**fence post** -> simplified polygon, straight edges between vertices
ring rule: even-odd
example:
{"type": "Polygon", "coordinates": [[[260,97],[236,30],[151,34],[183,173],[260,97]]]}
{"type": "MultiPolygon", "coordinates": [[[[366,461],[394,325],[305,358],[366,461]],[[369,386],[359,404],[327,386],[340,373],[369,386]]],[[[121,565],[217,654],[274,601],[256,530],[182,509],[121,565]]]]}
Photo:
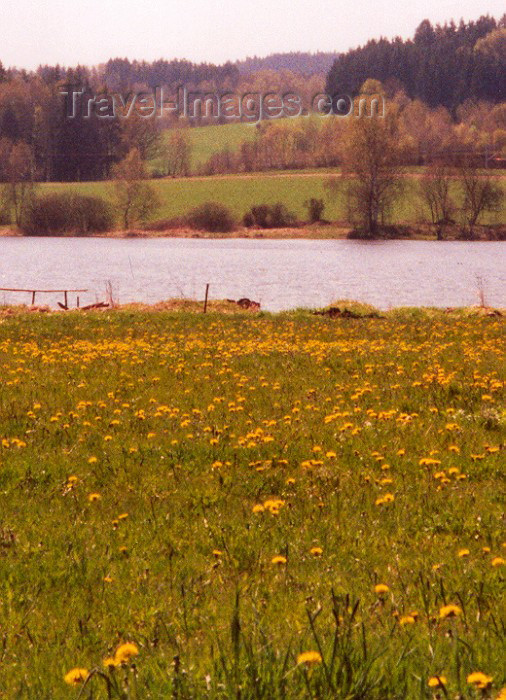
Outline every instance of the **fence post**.
{"type": "Polygon", "coordinates": [[[202,312],[206,313],[207,311],[208,296],[209,286],[210,286],[208,282],[206,285],[205,297],[204,304],[204,311],[202,312]]]}

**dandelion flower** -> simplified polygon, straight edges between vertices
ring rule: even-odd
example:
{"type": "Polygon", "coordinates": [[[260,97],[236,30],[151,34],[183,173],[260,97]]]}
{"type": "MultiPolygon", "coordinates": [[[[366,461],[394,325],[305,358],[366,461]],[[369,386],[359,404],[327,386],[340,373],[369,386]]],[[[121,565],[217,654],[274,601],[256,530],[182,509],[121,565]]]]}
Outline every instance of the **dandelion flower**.
{"type": "Polygon", "coordinates": [[[445,676],[441,676],[437,675],[433,676],[428,679],[428,686],[432,688],[440,688],[446,686],[447,682],[447,680],[445,676]]]}
{"type": "Polygon", "coordinates": [[[458,551],[458,557],[463,558],[469,556],[470,552],[469,549],[465,548],[458,551]]]}
{"type": "Polygon", "coordinates": [[[276,555],[278,556],[274,556],[271,560],[271,563],[275,565],[281,565],[286,564],[287,560],[285,556],[280,555],[276,555]]]}
{"type": "Polygon", "coordinates": [[[128,662],[131,658],[138,655],[139,653],[138,647],[132,642],[127,642],[119,646],[116,651],[114,657],[116,664],[120,664],[128,662]]]}
{"type": "Polygon", "coordinates": [[[502,557],[498,556],[496,557],[494,557],[491,562],[492,567],[497,568],[504,565],[505,564],[505,560],[502,557]]]}
{"type": "Polygon", "coordinates": [[[444,619],[454,617],[460,616],[462,613],[462,609],[458,606],[454,604],[448,604],[440,608],[439,615],[440,619],[444,619]]]}
{"type": "Polygon", "coordinates": [[[74,668],[65,674],[64,679],[65,683],[72,685],[78,685],[85,682],[89,675],[89,670],[82,668],[74,668]]]}
{"type": "Polygon", "coordinates": [[[98,493],[90,493],[88,496],[88,500],[90,503],[95,502],[101,499],[101,495],[98,493]]]}
{"type": "Polygon", "coordinates": [[[306,651],[298,654],[297,659],[297,664],[312,664],[321,663],[322,659],[321,654],[317,651],[306,651]]]}
{"type": "Polygon", "coordinates": [[[322,555],[323,551],[323,550],[321,547],[317,546],[310,548],[310,552],[314,557],[318,557],[322,555]]]}
{"type": "Polygon", "coordinates": [[[111,669],[119,665],[115,658],[113,657],[108,657],[103,660],[103,666],[106,668],[111,669]]]}
{"type": "Polygon", "coordinates": [[[390,589],[386,584],[379,584],[375,585],[374,590],[376,594],[381,595],[388,593],[390,589]]]}
{"type": "Polygon", "coordinates": [[[402,616],[399,620],[399,624],[402,626],[413,624],[416,622],[416,618],[412,615],[404,615],[406,616],[402,616]]]}
{"type": "Polygon", "coordinates": [[[467,676],[467,683],[474,686],[479,689],[487,689],[492,683],[493,677],[487,675],[481,672],[473,672],[467,676]]]}

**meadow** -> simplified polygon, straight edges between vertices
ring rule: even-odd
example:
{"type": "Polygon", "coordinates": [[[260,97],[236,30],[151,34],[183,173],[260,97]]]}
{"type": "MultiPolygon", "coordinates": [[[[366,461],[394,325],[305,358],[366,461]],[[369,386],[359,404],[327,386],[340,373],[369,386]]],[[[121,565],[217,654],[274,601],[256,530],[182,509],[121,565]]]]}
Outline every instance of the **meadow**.
{"type": "MultiPolygon", "coordinates": [[[[215,153],[228,149],[231,153],[237,151],[243,142],[253,139],[257,130],[255,124],[241,122],[225,124],[214,124],[192,128],[188,131],[191,147],[191,168],[193,172],[205,164],[215,153]]],[[[150,160],[149,165],[152,169],[163,169],[167,166],[162,157],[159,156],[150,160]]],[[[160,149],[162,153],[172,130],[168,129],[162,132],[162,136],[160,149]]]]}
{"type": "MultiPolygon", "coordinates": [[[[281,172],[257,173],[249,175],[230,175],[151,180],[151,184],[157,192],[161,205],[153,216],[154,220],[183,216],[192,208],[205,202],[214,201],[226,204],[239,219],[253,206],[264,203],[271,204],[282,202],[302,220],[307,219],[308,213],[304,203],[311,198],[322,198],[325,203],[324,218],[333,221],[346,222],[347,216],[344,188],[340,188],[335,195],[329,196],[326,184],[332,176],[339,175],[328,171],[281,172]]],[[[419,195],[419,182],[416,177],[406,177],[405,192],[396,205],[391,217],[393,223],[415,223],[421,220],[422,214],[419,195]]],[[[110,199],[114,199],[114,185],[110,181],[76,183],[43,183],[40,187],[40,193],[69,190],[110,199]]],[[[483,216],[483,223],[505,223],[505,210],[500,213],[483,216]]],[[[506,177],[502,177],[502,185],[506,191],[506,177]]]]}
{"type": "Polygon", "coordinates": [[[504,318],[410,310],[386,314],[383,318],[331,319],[301,311],[281,314],[127,312],[22,314],[0,318],[0,699],[205,698],[277,699],[310,698],[381,700],[448,697],[468,699],[505,697],[504,586],[506,567],[503,485],[505,412],[503,402],[504,318]]]}

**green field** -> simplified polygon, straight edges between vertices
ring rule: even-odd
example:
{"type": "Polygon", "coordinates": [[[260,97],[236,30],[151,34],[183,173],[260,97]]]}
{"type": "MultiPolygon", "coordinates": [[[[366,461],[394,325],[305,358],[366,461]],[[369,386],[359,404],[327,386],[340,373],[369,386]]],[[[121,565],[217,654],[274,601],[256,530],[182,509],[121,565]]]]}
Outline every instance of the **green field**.
{"type": "Polygon", "coordinates": [[[495,699],[506,682],[504,659],[506,543],[504,529],[504,318],[412,310],[369,319],[332,320],[301,312],[276,315],[115,312],[0,315],[0,630],[1,636],[0,697],[9,700],[69,700],[253,699],[404,700],[438,698],[495,699]]]}
{"type": "MultiPolygon", "coordinates": [[[[184,215],[192,208],[207,201],[216,201],[228,205],[239,219],[254,204],[282,202],[301,219],[307,218],[307,211],[303,203],[311,197],[323,198],[327,204],[323,216],[332,221],[346,221],[346,208],[342,191],[337,198],[329,199],[323,186],[330,176],[329,172],[321,173],[312,171],[305,173],[266,173],[247,176],[235,175],[192,178],[153,180],[152,183],[157,192],[162,203],[154,218],[161,219],[184,215]]],[[[417,194],[419,184],[415,178],[406,178],[406,190],[392,215],[393,223],[407,222],[416,223],[420,217],[420,207],[417,194]]],[[[109,182],[98,182],[94,183],[49,183],[41,185],[41,191],[60,191],[64,189],[72,189],[78,192],[109,198],[113,196],[113,184],[109,182]]],[[[484,223],[506,222],[504,210],[501,215],[494,215],[484,218],[484,223]]],[[[506,179],[503,179],[503,187],[506,191],[506,179]]]]}
{"type": "MultiPolygon", "coordinates": [[[[233,152],[237,150],[243,142],[254,138],[255,132],[255,125],[242,122],[223,125],[212,125],[192,128],[188,131],[192,148],[191,157],[191,167],[192,171],[205,164],[213,154],[227,149],[233,152]]],[[[163,158],[159,157],[150,160],[150,166],[155,169],[163,170],[164,166],[163,158]]],[[[162,152],[171,130],[165,130],[162,135],[161,148],[162,152]]]]}

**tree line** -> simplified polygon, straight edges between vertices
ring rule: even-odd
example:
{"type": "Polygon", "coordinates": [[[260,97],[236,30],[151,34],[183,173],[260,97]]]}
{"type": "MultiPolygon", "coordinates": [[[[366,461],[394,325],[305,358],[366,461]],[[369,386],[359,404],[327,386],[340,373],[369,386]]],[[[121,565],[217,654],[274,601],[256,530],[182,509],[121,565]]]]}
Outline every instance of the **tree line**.
{"type": "MultiPolygon", "coordinates": [[[[0,67],[0,182],[10,182],[22,172],[24,178],[35,181],[70,181],[110,179],[114,166],[135,148],[144,162],[158,155],[165,164],[157,175],[185,176],[191,173],[191,140],[181,120],[167,116],[162,119],[142,119],[135,111],[129,119],[101,119],[93,111],[89,118],[70,119],[62,91],[84,90],[79,99],[84,103],[92,95],[147,90],[166,85],[170,91],[181,84],[200,92],[295,92],[308,103],[317,92],[360,94],[369,83],[368,91],[384,94],[390,108],[398,113],[398,136],[404,164],[425,164],[438,157],[472,152],[488,167],[505,157],[506,137],[506,19],[481,18],[475,22],[433,26],[426,20],[417,28],[413,40],[371,41],[365,46],[338,56],[328,74],[326,84],[323,73],[304,73],[310,66],[306,54],[286,54],[286,63],[276,54],[270,62],[241,64],[196,64],[182,60],[146,62],[117,58],[97,67],[40,66],[35,72],[0,67]],[[166,128],[172,129],[167,143],[161,136],[166,128]],[[258,65],[262,70],[249,72],[258,65]]],[[[346,120],[338,118],[263,121],[258,125],[253,139],[246,140],[236,152],[227,150],[214,154],[201,170],[205,173],[263,170],[273,168],[331,167],[342,164],[346,120]]],[[[329,55],[314,53],[312,65],[322,67],[329,55]]],[[[204,116],[191,121],[191,126],[210,122],[204,116]]]]}
{"type": "Polygon", "coordinates": [[[458,107],[467,100],[485,100],[493,103],[504,102],[506,98],[506,14],[498,21],[488,15],[466,23],[462,21],[457,25],[453,22],[434,26],[427,20],[423,21],[416,30],[413,38],[405,41],[400,38],[372,40],[363,46],[338,55],[327,76],[326,91],[331,94],[338,93],[357,95],[360,87],[367,78],[380,80],[391,94],[402,90],[412,99],[419,99],[431,107],[443,106],[455,114],[458,107]]]}

